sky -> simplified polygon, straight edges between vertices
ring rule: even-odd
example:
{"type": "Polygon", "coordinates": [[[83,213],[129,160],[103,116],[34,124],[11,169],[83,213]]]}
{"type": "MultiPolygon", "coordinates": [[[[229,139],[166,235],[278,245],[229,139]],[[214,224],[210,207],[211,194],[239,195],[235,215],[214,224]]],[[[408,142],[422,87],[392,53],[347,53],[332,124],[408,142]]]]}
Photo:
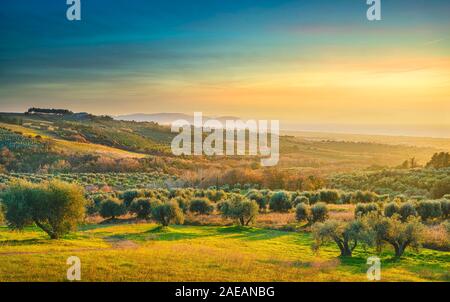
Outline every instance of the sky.
{"type": "Polygon", "coordinates": [[[65,0],[2,0],[0,4],[0,111],[23,111],[30,107],[66,108],[76,111],[115,115],[137,113],[179,112],[189,114],[198,111],[210,116],[238,116],[243,118],[280,120],[282,128],[305,130],[436,136],[450,136],[450,0],[382,0],[382,21],[369,22],[366,17],[367,5],[365,0],[167,0],[163,1],[141,0],[81,0],[81,21],[67,21],[66,16],[67,5],[65,0]]]}

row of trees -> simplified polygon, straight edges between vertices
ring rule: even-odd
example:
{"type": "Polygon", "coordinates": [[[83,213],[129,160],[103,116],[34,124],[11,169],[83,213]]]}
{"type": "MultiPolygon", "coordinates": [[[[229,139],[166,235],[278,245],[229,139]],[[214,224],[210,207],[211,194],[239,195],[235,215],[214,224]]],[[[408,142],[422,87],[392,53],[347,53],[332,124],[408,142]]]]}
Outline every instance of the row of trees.
{"type": "Polygon", "coordinates": [[[410,201],[401,203],[397,202],[391,202],[386,204],[378,203],[358,204],[355,209],[355,216],[363,216],[372,212],[378,213],[382,213],[387,217],[391,217],[397,214],[402,221],[407,221],[410,216],[420,217],[423,222],[427,222],[435,220],[444,220],[450,218],[450,199],[444,199],[436,200],[410,201]]]}
{"type": "Polygon", "coordinates": [[[424,227],[419,218],[411,216],[407,221],[402,221],[397,213],[391,217],[386,217],[372,212],[365,216],[349,222],[333,220],[329,220],[323,223],[317,223],[313,225],[312,232],[314,240],[313,249],[318,250],[321,246],[330,241],[335,243],[339,248],[342,256],[351,256],[355,248],[360,243],[366,246],[374,246],[380,251],[386,245],[391,245],[395,252],[395,257],[401,257],[407,248],[410,247],[417,250],[420,246],[421,241],[423,238],[423,231],[424,227]]]}
{"type": "Polygon", "coordinates": [[[232,219],[242,226],[247,226],[254,221],[259,212],[259,207],[256,202],[248,199],[244,196],[237,194],[230,194],[226,199],[221,201],[215,205],[206,198],[195,198],[191,200],[179,196],[169,200],[165,199],[138,197],[129,202],[128,199],[122,200],[115,198],[110,198],[105,200],[100,203],[99,212],[102,217],[109,219],[114,219],[129,212],[136,215],[137,218],[149,220],[152,219],[164,226],[167,226],[172,223],[182,224],[184,220],[184,215],[189,212],[195,214],[210,214],[217,208],[223,217],[232,219]]]}

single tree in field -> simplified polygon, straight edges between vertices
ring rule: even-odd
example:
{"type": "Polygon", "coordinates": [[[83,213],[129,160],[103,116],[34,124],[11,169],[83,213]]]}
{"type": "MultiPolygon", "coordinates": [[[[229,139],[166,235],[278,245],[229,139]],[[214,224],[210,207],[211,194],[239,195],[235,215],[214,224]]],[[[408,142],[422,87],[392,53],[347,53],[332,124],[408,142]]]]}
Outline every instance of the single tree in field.
{"type": "Polygon", "coordinates": [[[3,195],[3,199],[6,206],[6,217],[9,227],[13,229],[22,229],[26,226],[34,223],[49,235],[51,239],[57,239],[71,231],[76,230],[77,225],[82,221],[84,217],[86,201],[84,197],[84,192],[79,186],[58,181],[53,181],[37,185],[26,182],[21,181],[11,184],[3,195]]]}
{"type": "Polygon", "coordinates": [[[152,218],[159,223],[164,227],[168,226],[173,223],[180,224],[184,224],[184,216],[182,211],[176,201],[171,200],[166,202],[155,205],[152,209],[152,218]]]}
{"type": "Polygon", "coordinates": [[[313,244],[313,250],[317,250],[324,244],[330,241],[336,243],[339,248],[341,253],[341,257],[351,256],[359,241],[363,239],[364,226],[361,221],[357,220],[350,222],[345,222],[334,220],[329,220],[323,223],[317,223],[312,226],[312,234],[315,241],[313,244]]]}
{"type": "Polygon", "coordinates": [[[239,195],[233,195],[229,199],[221,203],[219,207],[220,211],[224,217],[233,219],[237,221],[242,226],[247,226],[255,220],[259,212],[259,207],[256,201],[247,199],[246,197],[239,195]]]}

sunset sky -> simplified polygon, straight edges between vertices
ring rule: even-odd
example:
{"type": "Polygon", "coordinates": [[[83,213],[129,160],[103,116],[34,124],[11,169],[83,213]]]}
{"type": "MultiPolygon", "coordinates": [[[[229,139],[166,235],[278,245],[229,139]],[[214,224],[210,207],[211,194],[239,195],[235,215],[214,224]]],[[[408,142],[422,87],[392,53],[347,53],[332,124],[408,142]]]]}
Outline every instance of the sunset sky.
{"type": "Polygon", "coordinates": [[[279,119],[286,128],[302,130],[343,131],[358,133],[386,133],[443,136],[450,136],[450,1],[382,0],[382,22],[369,22],[366,18],[366,0],[337,0],[333,1],[301,0],[171,0],[159,1],[137,0],[82,0],[82,22],[69,22],[66,18],[66,0],[2,0],[0,4],[0,111],[22,111],[31,106],[63,108],[100,114],[179,112],[191,114],[197,110],[209,115],[230,115],[256,119],[279,119]]]}

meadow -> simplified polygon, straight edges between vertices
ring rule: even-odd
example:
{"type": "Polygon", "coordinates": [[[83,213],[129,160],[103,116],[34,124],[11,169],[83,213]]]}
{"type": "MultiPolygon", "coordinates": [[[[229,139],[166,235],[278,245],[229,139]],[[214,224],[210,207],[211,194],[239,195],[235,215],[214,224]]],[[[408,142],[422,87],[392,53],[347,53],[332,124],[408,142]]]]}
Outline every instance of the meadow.
{"type": "MultiPolygon", "coordinates": [[[[4,227],[0,228],[0,281],[65,281],[67,268],[66,259],[71,256],[78,256],[82,263],[82,281],[89,281],[316,281],[367,281],[366,273],[368,266],[366,262],[368,257],[376,254],[370,250],[358,249],[352,258],[338,258],[338,248],[331,244],[325,247],[317,254],[311,251],[312,238],[310,234],[304,232],[296,233],[247,227],[225,226],[173,226],[163,229],[153,223],[93,226],[89,225],[80,227],[79,231],[56,241],[49,240],[42,231],[35,228],[28,228],[22,233],[8,231],[4,227]]],[[[450,253],[424,249],[419,253],[406,253],[402,259],[393,259],[390,252],[381,253],[382,281],[450,281],[450,253]]]]}

